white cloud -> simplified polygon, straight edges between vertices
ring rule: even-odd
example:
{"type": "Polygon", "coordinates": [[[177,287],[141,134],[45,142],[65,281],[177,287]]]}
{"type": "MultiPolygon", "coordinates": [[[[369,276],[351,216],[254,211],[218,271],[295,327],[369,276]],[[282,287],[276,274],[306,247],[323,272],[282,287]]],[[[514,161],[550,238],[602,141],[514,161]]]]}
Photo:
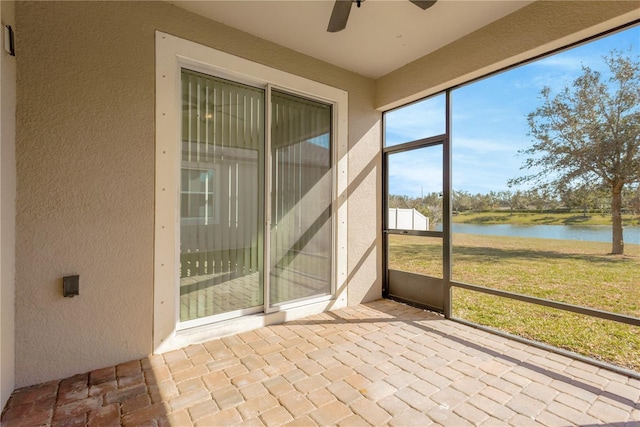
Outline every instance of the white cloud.
{"type": "Polygon", "coordinates": [[[583,64],[592,62],[591,56],[579,56],[564,54],[566,55],[556,55],[544,58],[531,64],[530,66],[545,67],[552,67],[558,71],[562,70],[567,71],[580,72],[583,64]]]}
{"type": "Polygon", "coordinates": [[[486,153],[497,152],[503,153],[514,152],[520,147],[522,147],[522,140],[514,139],[513,143],[506,143],[493,139],[492,140],[466,137],[455,137],[452,143],[453,150],[460,150],[462,149],[484,154],[486,153]]]}

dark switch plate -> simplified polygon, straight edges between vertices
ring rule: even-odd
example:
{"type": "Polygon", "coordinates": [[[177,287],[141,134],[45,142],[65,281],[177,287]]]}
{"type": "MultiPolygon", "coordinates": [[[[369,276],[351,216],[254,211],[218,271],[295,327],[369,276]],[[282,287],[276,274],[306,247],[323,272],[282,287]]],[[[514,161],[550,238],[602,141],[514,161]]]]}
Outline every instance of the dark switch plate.
{"type": "Polygon", "coordinates": [[[79,275],[75,275],[73,276],[69,276],[63,277],[63,297],[73,297],[79,295],[79,275]]]}

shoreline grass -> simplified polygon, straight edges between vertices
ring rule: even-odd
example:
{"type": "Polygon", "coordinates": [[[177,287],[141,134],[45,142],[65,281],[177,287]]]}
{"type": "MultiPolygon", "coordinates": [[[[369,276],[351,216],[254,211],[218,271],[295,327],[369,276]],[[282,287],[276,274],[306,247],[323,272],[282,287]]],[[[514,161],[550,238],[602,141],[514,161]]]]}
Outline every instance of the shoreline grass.
{"type": "MultiPolygon", "coordinates": [[[[640,245],[626,244],[626,255],[609,255],[610,244],[601,242],[586,242],[501,236],[492,236],[455,233],[453,237],[453,280],[631,316],[640,318],[640,245]]],[[[549,344],[640,372],[640,328],[633,326],[584,316],[456,288],[454,292],[453,307],[455,316],[490,327],[549,344]]],[[[390,237],[390,268],[442,278],[442,244],[431,239],[395,235],[390,237]]]]}
{"type": "MultiPolygon", "coordinates": [[[[452,217],[453,223],[478,224],[503,224],[526,225],[606,225],[611,226],[611,215],[598,213],[587,213],[586,217],[582,213],[574,212],[553,212],[517,211],[512,213],[508,211],[482,211],[480,212],[462,212],[452,217]]],[[[623,226],[640,226],[640,216],[636,215],[626,214],[622,216],[623,222],[623,226]]]]}

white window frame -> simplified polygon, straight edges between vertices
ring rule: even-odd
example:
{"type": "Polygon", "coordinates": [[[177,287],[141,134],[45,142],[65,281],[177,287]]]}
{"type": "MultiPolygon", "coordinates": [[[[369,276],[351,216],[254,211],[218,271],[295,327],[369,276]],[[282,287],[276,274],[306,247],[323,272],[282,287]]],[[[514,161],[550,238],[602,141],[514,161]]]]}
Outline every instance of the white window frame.
{"type": "MultiPolygon", "coordinates": [[[[213,165],[207,165],[210,167],[206,167],[201,165],[191,165],[182,163],[182,170],[186,169],[191,171],[210,172],[213,174],[213,181],[211,189],[207,188],[205,192],[184,191],[181,187],[180,191],[181,195],[186,194],[204,194],[208,196],[209,194],[217,194],[219,191],[219,178],[216,172],[216,167],[213,165]]],[[[204,223],[205,225],[209,223],[214,224],[218,224],[220,220],[220,209],[217,204],[213,206],[212,212],[208,212],[204,222],[201,217],[181,217],[181,224],[191,224],[195,225],[204,223]]]]}
{"type": "MultiPolygon", "coordinates": [[[[156,31],[156,131],[154,285],[154,317],[153,346],[155,354],[232,334],[347,306],[347,177],[348,131],[348,92],[251,61],[164,33],[156,31]],[[332,163],[333,183],[333,246],[332,295],[298,303],[269,306],[266,284],[264,312],[206,324],[197,323],[194,327],[184,328],[179,320],[179,262],[180,202],[180,129],[181,97],[180,68],[187,68],[240,82],[267,88],[265,102],[270,102],[269,92],[272,88],[331,104],[333,117],[332,135],[333,141],[332,163]]],[[[267,129],[265,153],[268,153],[270,133],[267,129]]],[[[265,260],[268,260],[268,239],[265,238],[265,260]]],[[[268,226],[269,216],[265,215],[265,221],[268,226]]],[[[265,199],[269,199],[269,192],[265,192],[265,199]]],[[[266,181],[265,190],[270,188],[266,181]]],[[[265,205],[265,213],[269,211],[265,205]]]]}

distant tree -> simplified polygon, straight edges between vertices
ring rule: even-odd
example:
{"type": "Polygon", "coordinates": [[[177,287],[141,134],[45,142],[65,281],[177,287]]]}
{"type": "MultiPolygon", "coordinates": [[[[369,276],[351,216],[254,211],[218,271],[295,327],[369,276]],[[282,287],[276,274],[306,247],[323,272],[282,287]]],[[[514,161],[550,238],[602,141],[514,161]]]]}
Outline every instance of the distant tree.
{"type": "Polygon", "coordinates": [[[526,198],[529,206],[534,208],[540,211],[544,210],[548,204],[547,198],[545,193],[537,189],[533,189],[525,192],[526,198]]]}
{"type": "Polygon", "coordinates": [[[582,210],[584,218],[586,217],[589,210],[600,208],[600,200],[606,192],[601,186],[597,187],[586,185],[564,189],[560,189],[559,192],[564,205],[570,209],[577,209],[582,210]]]}
{"type": "Polygon", "coordinates": [[[455,191],[454,189],[452,197],[452,206],[453,210],[461,212],[471,210],[472,204],[472,198],[471,194],[466,191],[455,191]]]}
{"type": "Polygon", "coordinates": [[[410,206],[410,201],[408,196],[400,195],[390,195],[388,201],[389,208],[409,208],[410,206]]]}
{"type": "Polygon", "coordinates": [[[513,215],[514,211],[520,210],[524,209],[526,204],[525,195],[520,189],[514,192],[509,190],[505,190],[498,193],[500,198],[500,202],[504,207],[508,207],[511,215],[513,215]]]}
{"type": "Polygon", "coordinates": [[[486,197],[481,194],[478,193],[478,194],[471,196],[471,206],[472,210],[476,212],[480,212],[488,210],[490,205],[489,204],[486,197]]]}
{"type": "Polygon", "coordinates": [[[514,210],[521,210],[525,208],[525,197],[522,191],[518,190],[516,191],[511,193],[511,196],[509,200],[509,205],[511,214],[513,214],[514,210]]]}
{"type": "Polygon", "coordinates": [[[628,189],[629,194],[626,198],[628,208],[631,214],[640,215],[640,183],[634,187],[628,189]]]}
{"type": "Polygon", "coordinates": [[[495,210],[499,203],[499,197],[498,193],[494,191],[490,191],[487,195],[487,199],[489,204],[489,210],[493,211],[494,210],[495,210]]]}
{"type": "Polygon", "coordinates": [[[542,105],[528,115],[530,134],[535,140],[532,146],[520,152],[528,157],[521,169],[533,170],[532,174],[509,180],[510,184],[533,183],[536,188],[552,190],[557,189],[579,188],[585,185],[606,187],[610,193],[612,224],[612,254],[624,254],[622,218],[622,197],[624,186],[640,182],[640,61],[631,51],[626,55],[614,49],[609,55],[602,58],[610,71],[610,77],[604,81],[601,73],[586,66],[582,67],[583,74],[575,80],[571,87],[566,86],[559,94],[552,96],[550,88],[546,87],[541,91],[542,105]]]}

